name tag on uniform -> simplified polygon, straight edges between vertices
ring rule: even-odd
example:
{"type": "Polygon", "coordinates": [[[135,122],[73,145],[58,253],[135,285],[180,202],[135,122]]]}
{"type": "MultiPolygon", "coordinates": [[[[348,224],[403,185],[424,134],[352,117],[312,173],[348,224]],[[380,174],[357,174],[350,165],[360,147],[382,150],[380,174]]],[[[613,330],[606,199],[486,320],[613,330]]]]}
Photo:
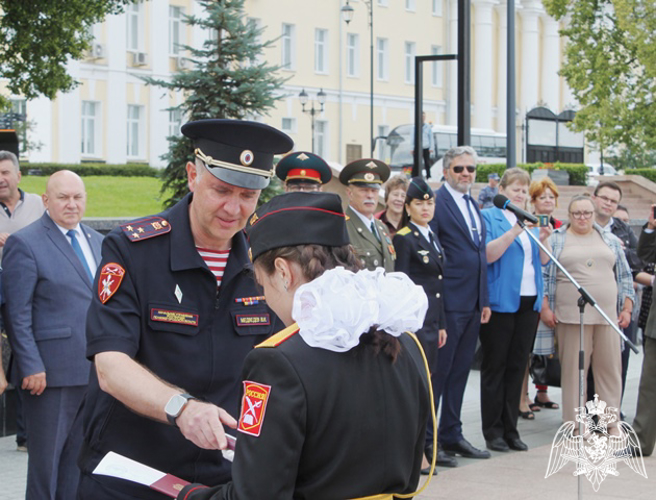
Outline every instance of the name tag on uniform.
{"type": "Polygon", "coordinates": [[[270,325],[270,315],[267,313],[263,313],[261,314],[239,314],[235,315],[235,319],[237,326],[253,326],[270,325]]]}
{"type": "Polygon", "coordinates": [[[158,321],[168,323],[172,323],[190,326],[198,326],[199,322],[199,316],[196,314],[184,312],[167,310],[166,309],[152,308],[150,316],[152,321],[158,321]]]}

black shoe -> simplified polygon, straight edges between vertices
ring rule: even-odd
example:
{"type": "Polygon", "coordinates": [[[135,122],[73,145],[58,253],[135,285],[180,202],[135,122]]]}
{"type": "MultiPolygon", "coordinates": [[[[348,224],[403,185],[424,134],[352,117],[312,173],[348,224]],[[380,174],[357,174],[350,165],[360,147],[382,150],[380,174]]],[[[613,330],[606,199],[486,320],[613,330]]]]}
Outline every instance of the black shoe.
{"type": "MultiPolygon", "coordinates": [[[[429,475],[431,467],[429,466],[425,468],[420,470],[421,475],[429,475]]],[[[437,467],[436,467],[433,472],[433,476],[437,476],[438,474],[437,467]]]]}
{"type": "Polygon", "coordinates": [[[509,446],[503,438],[498,437],[490,440],[486,440],[486,447],[491,450],[501,452],[505,452],[509,451],[509,446]]]}
{"type": "Polygon", "coordinates": [[[436,459],[436,465],[440,465],[438,466],[453,468],[458,466],[458,463],[455,457],[449,455],[442,450],[438,448],[438,453],[436,459]]]}
{"type": "Polygon", "coordinates": [[[514,438],[510,439],[506,439],[507,444],[510,449],[517,451],[528,451],[528,446],[519,438],[514,438]]]}
{"type": "Polygon", "coordinates": [[[442,445],[443,450],[450,455],[459,455],[465,458],[487,459],[491,457],[490,453],[488,451],[477,449],[465,439],[453,444],[442,445]]]}

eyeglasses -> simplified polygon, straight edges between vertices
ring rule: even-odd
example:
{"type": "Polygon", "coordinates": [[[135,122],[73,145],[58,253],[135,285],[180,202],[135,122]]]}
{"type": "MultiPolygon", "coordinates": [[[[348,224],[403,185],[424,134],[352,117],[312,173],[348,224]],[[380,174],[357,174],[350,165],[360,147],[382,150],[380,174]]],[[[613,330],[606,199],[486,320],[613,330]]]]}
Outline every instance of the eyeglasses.
{"type": "Polygon", "coordinates": [[[619,200],[616,200],[610,199],[604,196],[598,196],[596,197],[604,202],[614,205],[615,205],[619,204],[619,200]]]}
{"type": "Polygon", "coordinates": [[[573,218],[578,219],[589,219],[593,216],[594,212],[592,211],[578,211],[576,212],[570,212],[570,214],[573,218]]]}
{"type": "Polygon", "coordinates": [[[463,172],[464,168],[466,168],[469,173],[474,173],[476,170],[476,166],[456,166],[452,167],[452,169],[455,173],[459,174],[463,172]]]}

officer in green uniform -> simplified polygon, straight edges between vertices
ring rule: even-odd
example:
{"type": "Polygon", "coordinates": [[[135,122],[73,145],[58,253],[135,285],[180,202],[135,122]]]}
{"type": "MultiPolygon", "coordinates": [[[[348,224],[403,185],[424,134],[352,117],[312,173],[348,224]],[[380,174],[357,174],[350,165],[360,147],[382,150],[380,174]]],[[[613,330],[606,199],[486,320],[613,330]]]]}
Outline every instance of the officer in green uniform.
{"type": "Polygon", "coordinates": [[[382,267],[388,272],[394,271],[395,250],[389,232],[384,223],[374,217],[378,202],[380,186],[390,177],[390,168],[386,163],[375,159],[360,159],[347,164],[339,175],[340,182],[347,186],[349,205],[346,210],[348,235],[357,255],[366,269],[373,270],[378,267],[382,267]]]}
{"type": "Polygon", "coordinates": [[[328,164],[320,157],[310,152],[302,151],[290,153],[279,161],[276,167],[276,174],[285,184],[285,192],[313,192],[322,191],[322,187],[332,179],[332,172],[328,164]]]}

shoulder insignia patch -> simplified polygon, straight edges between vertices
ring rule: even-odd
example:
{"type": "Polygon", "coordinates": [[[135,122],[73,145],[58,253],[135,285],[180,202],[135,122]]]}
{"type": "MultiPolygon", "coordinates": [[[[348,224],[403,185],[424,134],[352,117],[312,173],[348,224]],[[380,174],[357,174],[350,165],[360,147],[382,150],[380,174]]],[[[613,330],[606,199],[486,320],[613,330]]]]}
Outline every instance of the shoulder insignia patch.
{"type": "Polygon", "coordinates": [[[133,242],[145,240],[171,232],[171,226],[169,222],[163,218],[158,216],[151,216],[124,224],[120,226],[123,231],[129,240],[133,242]]]}
{"type": "Polygon", "coordinates": [[[398,235],[404,236],[410,233],[411,232],[410,228],[406,226],[398,231],[397,232],[396,234],[400,234],[398,235]]]}
{"type": "Polygon", "coordinates": [[[104,305],[115,293],[119,287],[125,274],[125,269],[119,264],[112,262],[104,265],[101,270],[98,282],[98,295],[100,300],[104,305]]]}
{"type": "Polygon", "coordinates": [[[276,347],[281,344],[285,341],[293,336],[298,333],[299,329],[298,325],[295,323],[273,335],[266,340],[255,346],[256,348],[271,347],[276,347]]]}
{"type": "Polygon", "coordinates": [[[240,415],[238,426],[238,431],[255,437],[260,435],[265,413],[271,390],[271,386],[250,381],[245,380],[243,383],[243,392],[240,415]]]}

